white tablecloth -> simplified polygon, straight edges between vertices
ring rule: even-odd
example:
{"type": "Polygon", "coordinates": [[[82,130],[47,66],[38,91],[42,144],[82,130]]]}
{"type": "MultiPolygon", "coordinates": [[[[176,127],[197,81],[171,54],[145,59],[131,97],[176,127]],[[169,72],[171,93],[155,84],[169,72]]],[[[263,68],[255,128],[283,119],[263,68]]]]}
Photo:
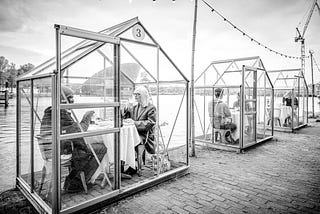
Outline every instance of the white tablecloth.
{"type": "Polygon", "coordinates": [[[283,125],[285,121],[285,119],[289,117],[290,118],[292,118],[292,107],[290,106],[281,106],[280,109],[280,119],[279,117],[281,124],[282,125],[283,125]]]}
{"type": "MultiPolygon", "coordinates": [[[[135,169],[135,152],[134,147],[140,143],[140,138],[135,125],[124,125],[120,130],[120,159],[125,162],[125,164],[135,169]]],[[[101,165],[94,174],[91,179],[91,182],[94,182],[101,172],[101,170],[107,170],[108,163],[114,163],[114,134],[106,134],[104,135],[94,136],[90,137],[86,137],[87,143],[103,142],[107,148],[107,155],[105,155],[101,162],[101,165]]],[[[94,130],[101,129],[104,128],[98,125],[90,125],[89,130],[94,130]]]]}
{"type": "MultiPolygon", "coordinates": [[[[235,140],[240,138],[240,111],[235,110],[231,110],[231,113],[232,123],[236,124],[237,128],[234,133],[232,133],[233,140],[234,138],[235,140]]],[[[248,126],[249,126],[248,117],[246,114],[244,117],[245,118],[244,123],[244,128],[248,126]]]]}

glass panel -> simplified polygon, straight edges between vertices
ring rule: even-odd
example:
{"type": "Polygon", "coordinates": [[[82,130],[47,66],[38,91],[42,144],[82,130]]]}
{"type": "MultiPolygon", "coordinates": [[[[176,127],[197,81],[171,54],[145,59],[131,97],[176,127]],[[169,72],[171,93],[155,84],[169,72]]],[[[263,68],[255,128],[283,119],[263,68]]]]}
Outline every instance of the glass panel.
{"type": "Polygon", "coordinates": [[[20,171],[19,176],[24,180],[31,186],[31,146],[30,148],[31,142],[31,130],[32,126],[30,126],[31,118],[31,81],[24,81],[19,83],[19,87],[20,105],[19,110],[20,120],[16,122],[18,122],[20,128],[19,144],[18,143],[20,153],[19,154],[19,165],[20,171]]]}
{"type": "Polygon", "coordinates": [[[278,70],[270,72],[270,77],[274,83],[275,89],[275,107],[275,113],[279,112],[279,119],[275,119],[281,124],[281,130],[288,130],[299,127],[307,122],[307,98],[305,80],[301,73],[300,69],[292,69],[288,70],[278,70]],[[293,102],[290,101],[293,100],[293,102]]]}
{"type": "MultiPolygon", "coordinates": [[[[163,173],[163,172],[171,170],[186,164],[187,157],[186,153],[187,131],[186,109],[187,105],[186,100],[186,90],[185,85],[179,84],[161,84],[160,87],[161,93],[159,96],[159,126],[158,128],[159,140],[156,145],[159,153],[156,152],[156,157],[160,157],[156,162],[156,166],[159,166],[159,172],[157,167],[157,172],[163,173]]],[[[155,105],[157,104],[157,98],[155,93],[151,93],[153,94],[152,98],[155,105]]],[[[157,140],[157,134],[156,137],[157,140]]]]}
{"type": "Polygon", "coordinates": [[[121,48],[120,55],[121,53],[121,72],[133,83],[152,82],[156,82],[157,62],[157,49],[153,47],[144,46],[137,44],[123,42],[121,48]]]}
{"type": "MultiPolygon", "coordinates": [[[[65,149],[71,144],[73,162],[74,166],[71,165],[71,155],[66,155],[68,154],[61,155],[61,180],[62,196],[61,194],[62,210],[82,203],[113,191],[114,165],[114,134],[105,134],[103,135],[98,135],[89,137],[69,139],[61,142],[65,149]],[[87,190],[89,194],[85,194],[87,190]]],[[[103,128],[99,127],[101,131],[103,128]]],[[[131,147],[132,151],[133,147],[131,147]]]]}
{"type": "MultiPolygon", "coordinates": [[[[115,195],[119,193],[116,181],[114,158],[116,150],[120,147],[120,159],[123,170],[142,168],[139,175],[121,174],[120,188],[134,188],[144,182],[158,178],[154,175],[182,167],[187,164],[187,113],[186,84],[183,78],[175,68],[158,48],[134,43],[122,42],[121,51],[121,57],[115,55],[114,45],[65,36],[61,37],[61,101],[60,124],[53,124],[49,107],[55,104],[51,102],[52,88],[50,79],[34,80],[36,90],[34,98],[35,123],[30,125],[30,102],[26,101],[26,94],[30,97],[30,82],[20,87],[29,91],[21,97],[21,115],[25,121],[21,120],[21,140],[19,144],[21,151],[21,174],[28,180],[30,176],[30,129],[34,128],[35,187],[39,196],[51,206],[52,202],[52,178],[56,172],[52,168],[52,125],[57,125],[61,127],[60,138],[72,138],[63,140],[59,143],[61,178],[61,209],[67,211],[67,209],[87,202],[110,193],[115,195]],[[121,127],[115,127],[119,111],[119,107],[116,102],[115,91],[120,87],[120,102],[122,106],[134,103],[132,93],[139,83],[146,85],[153,100],[153,105],[157,107],[155,115],[159,114],[159,126],[152,124],[156,139],[153,144],[157,147],[154,155],[146,148],[146,154],[140,151],[138,145],[142,142],[143,131],[131,120],[120,121],[121,127]],[[120,86],[115,84],[115,59],[121,58],[120,73],[120,86]],[[161,78],[169,82],[160,82],[160,94],[158,94],[155,77],[159,66],[161,78]],[[81,137],[76,137],[72,134],[80,134],[81,127],[88,132],[81,133],[81,137]],[[91,131],[101,131],[95,136],[89,136],[91,131]],[[179,83],[168,84],[172,80],[179,80],[179,83]],[[114,142],[118,133],[120,137],[119,142],[114,142]],[[110,131],[116,132],[109,134],[100,134],[110,131]],[[170,78],[170,74],[176,71],[175,75],[170,78]],[[120,128],[120,133],[116,130],[110,128],[120,128]],[[26,115],[22,110],[28,110],[26,115]],[[110,103],[111,107],[104,107],[110,103]],[[167,105],[169,99],[171,106],[167,105]]],[[[35,69],[30,75],[50,73],[56,68],[55,58],[52,59],[35,69]]],[[[104,32],[117,34],[128,26],[122,24],[104,32]]],[[[123,35],[133,39],[137,39],[128,29],[123,35]]],[[[146,34],[144,42],[153,43],[152,39],[146,34]]]]}
{"type": "Polygon", "coordinates": [[[121,37],[124,38],[145,42],[150,44],[154,44],[153,40],[150,37],[145,31],[140,24],[137,24],[134,26],[129,30],[121,34],[121,37]]]}
{"type": "Polygon", "coordinates": [[[52,98],[52,77],[48,78],[45,78],[34,80],[34,97],[33,101],[34,105],[34,159],[35,187],[36,191],[44,201],[48,203],[51,207],[50,186],[52,179],[52,141],[51,120],[48,120],[48,115],[51,114],[52,98]]]}
{"type": "MultiPolygon", "coordinates": [[[[90,99],[90,102],[114,102],[113,93],[114,87],[113,46],[105,44],[105,45],[96,50],[70,66],[62,71],[63,75],[62,84],[71,88],[74,92],[75,97],[77,96],[78,100],[82,103],[84,99],[90,99]]],[[[69,62],[73,61],[71,59],[69,62]]]]}
{"type": "MultiPolygon", "coordinates": [[[[92,108],[71,109],[61,110],[61,133],[62,135],[79,132],[93,131],[97,129],[104,128],[114,128],[115,119],[114,118],[114,107],[108,107],[98,108],[90,107],[92,108]]],[[[90,99],[87,99],[87,104],[90,105],[90,99]]]]}
{"type": "Polygon", "coordinates": [[[194,100],[195,110],[194,109],[195,115],[195,119],[194,117],[195,123],[195,140],[198,140],[211,142],[211,138],[212,128],[210,117],[212,117],[212,113],[210,113],[208,107],[209,103],[212,99],[213,92],[212,94],[213,89],[209,88],[203,88],[199,89],[195,88],[195,96],[194,100]]]}
{"type": "MultiPolygon", "coordinates": [[[[155,84],[148,84],[147,87],[136,84],[136,88],[146,87],[144,90],[148,90],[151,95],[151,99],[149,101],[154,104],[148,104],[148,107],[140,112],[137,103],[124,109],[124,118],[121,136],[121,139],[126,139],[128,135],[134,138],[131,141],[135,142],[135,153],[134,155],[138,160],[136,165],[139,170],[141,165],[140,177],[136,174],[132,174],[132,180],[131,184],[151,178],[157,174],[173,170],[186,164],[187,157],[186,152],[187,132],[186,109],[186,89],[184,84],[160,84],[161,95],[157,96],[157,89],[155,84]],[[134,119],[137,127],[138,139],[136,139],[135,135],[129,134],[122,136],[126,132],[125,128],[130,119],[134,119]],[[154,138],[153,144],[155,149],[154,154],[150,148],[145,145],[145,149],[141,146],[137,146],[141,142],[139,135],[141,136],[141,140],[147,139],[146,136],[151,140],[154,138]],[[159,127],[156,127],[157,112],[159,115],[159,127]],[[145,151],[145,162],[143,159],[143,151],[145,151]],[[152,105],[155,107],[155,112],[153,109],[152,105]],[[168,107],[168,101],[170,104],[168,107]]],[[[127,183],[122,183],[122,187],[126,188],[127,183]]],[[[138,101],[141,94],[136,96],[136,101],[138,101]]],[[[142,142],[149,145],[149,142],[142,142]]],[[[125,101],[128,103],[131,101],[125,101]]]]}
{"type": "MultiPolygon", "coordinates": [[[[200,125],[202,132],[200,133],[196,133],[196,140],[204,141],[210,143],[226,146],[239,147],[240,127],[240,87],[218,87],[220,88],[206,89],[198,89],[195,93],[196,97],[195,102],[196,107],[195,112],[196,125],[200,125]],[[227,112],[230,111],[230,114],[224,112],[227,112]]],[[[199,126],[195,129],[197,130],[199,126]]]]}
{"type": "MultiPolygon", "coordinates": [[[[307,124],[308,120],[308,110],[309,106],[311,107],[310,110],[311,108],[311,112],[312,110],[312,105],[313,104],[309,105],[308,105],[309,99],[311,102],[312,104],[312,97],[310,100],[308,96],[308,92],[306,87],[304,87],[304,118],[303,123],[306,124],[307,124]]],[[[316,107],[316,104],[315,105],[316,107]]]]}
{"type": "MultiPolygon", "coordinates": [[[[230,147],[240,148],[239,140],[240,136],[240,130],[242,130],[243,140],[244,146],[254,144],[257,140],[261,140],[272,135],[272,130],[268,126],[271,120],[273,99],[272,94],[272,86],[267,74],[259,57],[244,58],[216,61],[212,62],[199,76],[195,81],[196,88],[195,93],[195,100],[196,110],[195,114],[196,138],[197,142],[211,142],[215,144],[219,144],[219,148],[227,146],[230,147]],[[214,95],[212,84],[214,88],[219,88],[223,89],[224,94],[222,98],[216,97],[216,101],[224,103],[226,108],[229,108],[231,114],[232,124],[230,129],[233,143],[229,143],[228,140],[219,140],[219,135],[230,135],[224,130],[208,128],[204,124],[206,119],[211,117],[203,113],[202,106],[207,105],[203,94],[208,94],[208,99],[213,101],[214,95]],[[242,85],[243,76],[242,71],[242,66],[247,66],[254,69],[246,68],[244,75],[244,85],[242,85]],[[244,112],[243,121],[243,127],[241,127],[240,120],[240,112],[244,112]],[[244,98],[240,97],[241,87],[244,87],[244,98]],[[208,136],[208,129],[211,129],[212,134],[208,136]],[[241,103],[243,103],[244,109],[241,109],[241,103]],[[214,138],[210,136],[215,134],[214,138]]],[[[214,124],[214,120],[210,124],[214,124]]],[[[212,103],[208,106],[213,106],[212,103]]],[[[210,109],[215,109],[214,106],[210,109]]],[[[213,111],[211,114],[215,114],[213,111]]]]}
{"type": "MultiPolygon", "coordinates": [[[[115,112],[117,107],[105,107],[100,105],[109,104],[114,105],[115,97],[114,45],[91,41],[87,41],[78,46],[67,56],[62,58],[62,63],[61,94],[61,103],[69,105],[67,109],[61,109],[60,128],[61,137],[82,132],[88,134],[92,131],[97,131],[106,132],[111,128],[115,128],[115,112]]],[[[114,163],[114,133],[110,134],[102,134],[93,136],[73,138],[61,141],[60,151],[61,167],[61,187],[62,191],[61,199],[62,209],[68,208],[109,193],[113,191],[114,165],[110,163],[114,163]],[[113,166],[113,173],[109,172],[113,166]]],[[[62,37],[62,50],[67,52],[71,44],[78,43],[82,40],[71,37],[62,37]]],[[[134,154],[134,148],[131,144],[131,149],[130,154],[134,154]]],[[[134,155],[131,160],[134,164],[134,155]]]]}
{"type": "Polygon", "coordinates": [[[271,130],[267,125],[271,125],[272,108],[272,93],[271,86],[267,78],[266,71],[257,72],[259,77],[257,83],[257,140],[260,140],[272,135],[271,130]]]}
{"type": "Polygon", "coordinates": [[[243,133],[243,141],[244,145],[252,143],[256,141],[256,114],[257,110],[256,106],[257,100],[257,90],[256,81],[257,71],[249,70],[245,70],[244,77],[245,77],[244,106],[244,113],[243,118],[244,122],[243,133]]]}

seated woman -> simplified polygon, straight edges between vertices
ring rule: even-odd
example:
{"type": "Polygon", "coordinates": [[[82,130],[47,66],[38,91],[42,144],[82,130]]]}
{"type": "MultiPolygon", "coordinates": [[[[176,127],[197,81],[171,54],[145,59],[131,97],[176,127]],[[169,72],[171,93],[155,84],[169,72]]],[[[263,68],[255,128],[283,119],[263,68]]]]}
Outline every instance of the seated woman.
{"type": "MultiPolygon", "coordinates": [[[[131,118],[133,120],[139,134],[141,140],[140,143],[144,145],[147,152],[151,154],[155,154],[154,135],[154,129],[156,122],[156,107],[152,104],[150,95],[147,89],[143,86],[138,86],[134,91],[134,96],[137,104],[133,106],[127,106],[123,109],[122,116],[123,119],[131,118]]],[[[136,169],[129,168],[125,173],[132,175],[136,173],[136,169]]],[[[137,152],[137,145],[135,149],[137,152]]],[[[145,152],[143,156],[145,158],[145,152]]]]}
{"type": "MultiPolygon", "coordinates": [[[[88,182],[98,167],[98,164],[93,155],[91,151],[88,147],[83,138],[77,138],[73,139],[67,140],[62,140],[60,144],[60,148],[61,154],[72,154],[71,163],[71,170],[69,174],[66,178],[64,185],[64,190],[67,192],[78,192],[83,190],[83,187],[80,176],[80,172],[84,172],[86,182],[88,182]],[[74,146],[72,151],[71,143],[74,146]]],[[[85,113],[80,123],[81,129],[78,124],[73,118],[69,110],[63,109],[60,112],[60,134],[66,134],[79,132],[88,130],[89,125],[92,117],[95,111],[89,111],[85,113]]],[[[40,133],[41,136],[47,136],[52,134],[52,109],[53,108],[49,107],[44,111],[44,115],[41,122],[40,133]]],[[[66,95],[61,97],[61,103],[73,103],[73,91],[69,88],[63,85],[61,88],[62,94],[66,95]]],[[[100,162],[108,150],[103,143],[92,143],[92,147],[97,155],[100,162]]]]}
{"type": "MultiPolygon", "coordinates": [[[[232,133],[237,129],[236,124],[229,122],[231,119],[231,113],[227,104],[223,103],[222,99],[223,95],[223,90],[220,88],[216,88],[215,91],[215,97],[214,101],[211,100],[208,105],[209,115],[211,120],[211,124],[212,124],[214,128],[221,129],[229,129],[232,133]]],[[[231,134],[230,136],[225,136],[229,138],[225,139],[231,143],[236,143],[232,138],[231,134]]]]}
{"type": "MultiPolygon", "coordinates": [[[[293,111],[293,116],[296,120],[298,119],[296,114],[295,113],[295,112],[298,107],[298,101],[297,97],[293,96],[292,91],[288,91],[283,97],[282,99],[282,103],[284,106],[293,107],[294,113],[293,111]],[[293,104],[292,102],[293,100],[293,104]]],[[[284,126],[290,126],[291,124],[291,116],[292,112],[288,112],[285,117],[283,121],[284,121],[283,127],[284,126]]]]}

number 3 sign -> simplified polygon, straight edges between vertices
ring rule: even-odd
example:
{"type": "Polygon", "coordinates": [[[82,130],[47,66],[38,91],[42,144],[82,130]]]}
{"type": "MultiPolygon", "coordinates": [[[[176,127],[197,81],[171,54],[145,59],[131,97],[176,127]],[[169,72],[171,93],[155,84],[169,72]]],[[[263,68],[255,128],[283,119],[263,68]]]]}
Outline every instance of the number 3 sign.
{"type": "Polygon", "coordinates": [[[138,24],[136,25],[132,28],[133,37],[138,40],[142,41],[143,40],[145,36],[145,32],[143,28],[139,25],[138,24]]]}

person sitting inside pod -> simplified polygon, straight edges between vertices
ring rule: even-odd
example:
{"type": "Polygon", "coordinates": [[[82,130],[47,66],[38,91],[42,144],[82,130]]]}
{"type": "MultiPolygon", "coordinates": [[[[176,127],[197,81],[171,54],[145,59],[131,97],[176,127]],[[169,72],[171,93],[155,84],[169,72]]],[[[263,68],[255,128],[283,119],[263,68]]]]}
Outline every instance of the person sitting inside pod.
{"type": "MultiPolygon", "coordinates": [[[[144,145],[147,152],[151,154],[155,154],[155,148],[154,127],[156,123],[156,107],[152,103],[152,101],[148,91],[144,86],[138,86],[134,91],[133,95],[135,96],[136,105],[129,105],[125,107],[122,112],[122,118],[124,119],[131,118],[134,122],[140,137],[140,144],[144,145]]],[[[130,167],[124,172],[127,174],[132,175],[136,173],[138,169],[133,169],[130,167]]],[[[143,152],[143,160],[145,160],[145,152],[143,152]]],[[[136,153],[138,146],[135,147],[136,153]]],[[[123,166],[122,169],[123,171],[123,166]]]]}
{"type": "MultiPolygon", "coordinates": [[[[208,109],[211,122],[214,128],[219,129],[229,129],[232,133],[237,129],[236,124],[232,123],[231,120],[231,113],[229,107],[222,101],[223,93],[223,89],[221,88],[216,88],[214,93],[215,99],[210,101],[208,105],[208,109]]],[[[224,136],[226,137],[226,141],[232,144],[236,143],[236,141],[232,138],[231,134],[228,136],[224,136]]]]}
{"type": "MultiPolygon", "coordinates": [[[[61,155],[72,154],[71,159],[71,170],[69,174],[66,178],[64,185],[64,190],[67,192],[79,192],[84,190],[80,176],[80,172],[84,172],[86,183],[88,183],[92,176],[98,168],[98,164],[91,151],[88,147],[84,140],[85,139],[83,137],[65,140],[61,140],[60,147],[61,155]]],[[[75,133],[83,131],[87,131],[92,117],[93,117],[94,111],[87,111],[84,115],[79,125],[75,120],[71,114],[70,110],[64,109],[60,109],[60,134],[66,134],[75,133]]],[[[46,108],[41,122],[40,133],[41,137],[47,136],[52,134],[52,106],[46,108]]],[[[65,104],[68,103],[74,103],[73,95],[74,93],[72,89],[63,85],[61,88],[61,103],[65,104]]],[[[103,143],[91,143],[92,147],[97,155],[100,162],[108,150],[103,143]]]]}

